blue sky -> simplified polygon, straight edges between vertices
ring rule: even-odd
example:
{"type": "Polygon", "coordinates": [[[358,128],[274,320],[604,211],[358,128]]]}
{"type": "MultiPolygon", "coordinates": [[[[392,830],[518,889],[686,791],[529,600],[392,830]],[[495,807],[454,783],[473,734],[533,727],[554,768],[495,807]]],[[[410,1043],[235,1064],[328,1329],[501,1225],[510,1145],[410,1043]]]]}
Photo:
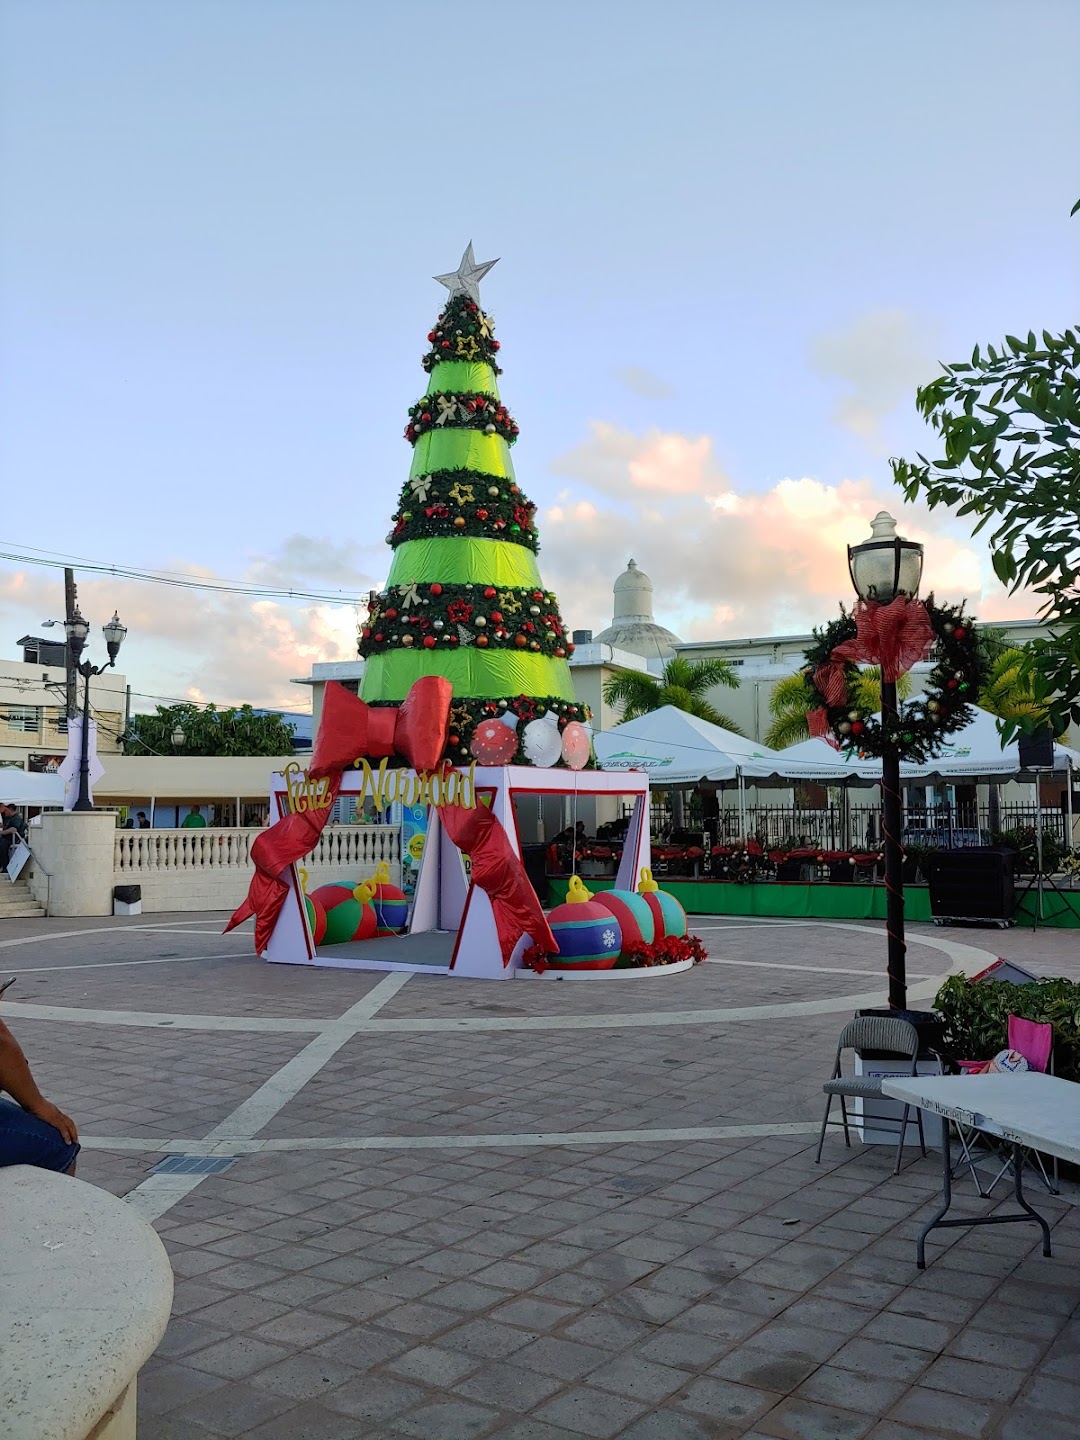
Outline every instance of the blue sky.
{"type": "MultiPolygon", "coordinates": [[[[0,15],[0,467],[4,541],[107,561],[364,593],[389,564],[383,536],[410,458],[400,428],[425,379],[418,362],[443,292],[429,277],[454,266],[470,237],[480,258],[503,257],[482,290],[504,348],[503,394],[523,429],[514,455],[520,483],[541,508],[542,567],[572,625],[600,627],[610,619],[609,584],[630,553],[653,576],[660,617],[690,637],[798,628],[829,617],[848,588],[840,555],[881,502],[898,506],[886,459],[928,443],[912,407],[913,387],[981,340],[1075,322],[1080,223],[1067,215],[1080,190],[1074,151],[1080,10],[1071,0],[749,4],[596,0],[455,9],[421,0],[386,7],[345,0],[197,0],[176,4],[9,0],[0,15]]],[[[351,651],[354,611],[199,596],[109,580],[82,583],[83,606],[103,621],[116,603],[131,627],[123,661],[141,693],[297,704],[287,678],[351,651]]],[[[994,613],[1031,613],[995,592],[982,550],[944,517],[912,514],[906,527],[928,541],[926,581],[994,613]]],[[[6,644],[56,608],[57,574],[0,562],[6,644]]]]}

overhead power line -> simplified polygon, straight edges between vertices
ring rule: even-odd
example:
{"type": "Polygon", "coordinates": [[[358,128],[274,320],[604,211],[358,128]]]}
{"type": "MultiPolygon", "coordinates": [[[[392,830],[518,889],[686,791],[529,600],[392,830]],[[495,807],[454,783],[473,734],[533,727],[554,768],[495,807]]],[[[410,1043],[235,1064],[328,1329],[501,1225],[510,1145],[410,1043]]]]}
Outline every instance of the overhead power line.
{"type": "MultiPolygon", "coordinates": [[[[358,593],[310,591],[297,588],[253,585],[247,582],[219,579],[203,579],[183,572],[155,571],[95,561],[38,550],[30,545],[16,549],[0,549],[0,558],[17,564],[63,569],[76,562],[81,571],[121,579],[164,585],[177,588],[270,599],[301,600],[325,604],[354,606],[361,601],[358,593]]],[[[14,546],[16,542],[0,541],[0,546],[14,546]]]]}

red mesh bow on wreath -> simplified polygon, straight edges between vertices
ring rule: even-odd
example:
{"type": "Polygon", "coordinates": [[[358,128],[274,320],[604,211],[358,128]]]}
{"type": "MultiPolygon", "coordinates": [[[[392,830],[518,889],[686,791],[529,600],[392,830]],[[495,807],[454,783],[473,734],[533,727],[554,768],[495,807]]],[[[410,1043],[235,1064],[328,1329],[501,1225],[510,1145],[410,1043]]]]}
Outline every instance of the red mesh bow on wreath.
{"type": "Polygon", "coordinates": [[[843,705],[846,692],[845,665],[852,662],[879,665],[884,682],[894,682],[916,663],[927,658],[934,640],[933,627],[924,602],[901,596],[886,605],[871,601],[858,601],[852,613],[857,632],[854,638],[835,647],[829,660],[815,671],[815,682],[829,707],[843,705]]]}
{"type": "Polygon", "coordinates": [[[887,605],[859,602],[851,614],[845,613],[822,631],[815,631],[815,643],[806,652],[803,674],[819,704],[808,704],[807,719],[810,734],[863,756],[880,756],[887,747],[896,747],[904,758],[921,762],[939,753],[943,739],[971,721],[972,707],[985,681],[986,669],[975,626],[960,607],[936,605],[932,595],[924,602],[901,597],[887,605]],[[883,681],[895,682],[933,648],[936,663],[924,691],[904,704],[900,714],[890,719],[887,734],[879,717],[857,700],[858,664],[880,666],[883,681]]]}

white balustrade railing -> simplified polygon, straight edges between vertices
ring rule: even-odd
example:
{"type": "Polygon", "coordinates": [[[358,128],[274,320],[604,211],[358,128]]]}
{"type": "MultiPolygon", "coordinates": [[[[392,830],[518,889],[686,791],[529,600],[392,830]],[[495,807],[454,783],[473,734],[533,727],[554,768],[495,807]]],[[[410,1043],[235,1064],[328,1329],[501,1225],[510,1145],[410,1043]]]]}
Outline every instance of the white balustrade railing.
{"type": "MultiPolygon", "coordinates": [[[[131,876],[169,871],[251,870],[250,846],[262,828],[192,829],[119,831],[115,837],[114,870],[118,875],[131,876]]],[[[384,861],[393,869],[400,865],[400,828],[382,825],[353,825],[328,827],[303,863],[313,869],[327,868],[369,872],[384,861]]]]}

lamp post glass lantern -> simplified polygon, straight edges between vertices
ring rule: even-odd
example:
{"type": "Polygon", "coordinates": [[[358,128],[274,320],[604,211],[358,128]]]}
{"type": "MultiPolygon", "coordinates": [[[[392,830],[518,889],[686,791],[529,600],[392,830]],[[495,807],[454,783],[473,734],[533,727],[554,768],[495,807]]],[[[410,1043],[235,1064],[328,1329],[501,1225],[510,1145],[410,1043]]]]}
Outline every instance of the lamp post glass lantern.
{"type": "Polygon", "coordinates": [[[186,733],[183,727],[178,723],[173,729],[171,735],[171,743],[175,749],[179,749],[184,745],[186,738],[186,733]]]}
{"type": "Polygon", "coordinates": [[[64,624],[72,665],[84,679],[83,709],[80,742],[79,792],[72,809],[76,811],[89,811],[94,809],[89,790],[89,772],[90,680],[114,665],[127,630],[114,610],[114,616],[103,628],[109,659],[105,665],[98,666],[80,658],[85,647],[90,626],[77,609],[64,624]]]}
{"type": "MultiPolygon", "coordinates": [[[[882,754],[882,828],[884,841],[889,1002],[891,1010],[907,1010],[907,1002],[903,881],[902,810],[900,787],[900,752],[895,740],[885,738],[882,754]]],[[[862,601],[888,605],[900,596],[910,600],[917,597],[923,565],[923,546],[898,535],[894,518],[882,510],[871,523],[871,538],[859,545],[848,548],[849,571],[856,592],[862,601]]],[[[886,681],[883,674],[881,684],[881,724],[883,737],[896,736],[898,709],[896,680],[886,681]]]]}

